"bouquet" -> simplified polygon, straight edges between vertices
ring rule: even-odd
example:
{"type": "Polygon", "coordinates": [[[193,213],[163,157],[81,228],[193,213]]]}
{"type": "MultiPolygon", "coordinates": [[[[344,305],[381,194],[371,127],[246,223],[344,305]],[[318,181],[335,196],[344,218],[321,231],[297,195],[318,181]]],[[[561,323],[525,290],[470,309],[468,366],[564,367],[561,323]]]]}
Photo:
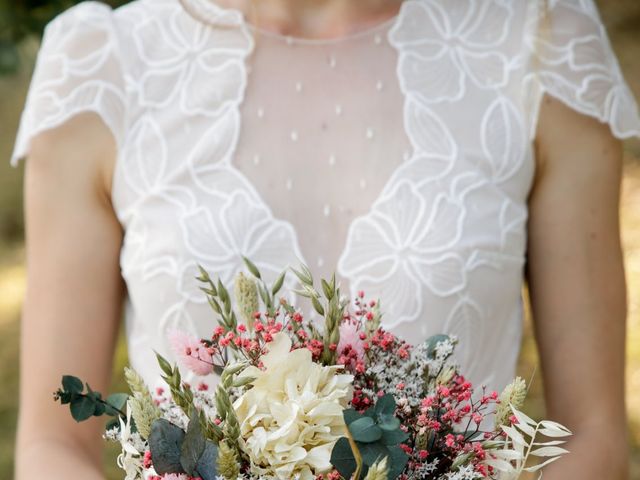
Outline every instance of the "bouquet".
{"type": "Polygon", "coordinates": [[[113,416],[103,436],[122,445],[118,462],[128,480],[191,480],[284,479],[363,480],[412,479],[443,480],[487,479],[516,480],[524,472],[535,472],[567,452],[559,446],[572,432],[552,421],[536,422],[520,411],[528,387],[517,377],[502,393],[473,388],[453,361],[457,339],[440,334],[414,346],[382,328],[380,304],[359,292],[351,302],[342,297],[334,276],[317,287],[307,266],[292,270],[301,284],[296,294],[307,299],[321,321],[312,321],[283,296],[279,297],[286,271],[269,286],[254,263],[245,258],[248,274],[239,273],[234,282],[234,300],[222,282],[213,280],[202,266],[197,279],[218,319],[209,338],[200,339],[178,331],[170,332],[170,341],[179,363],[174,365],[157,355],[166,387],[150,391],[135,370],[124,371],[132,393],[103,396],[76,377],[65,376],[54,398],[70,406],[72,417],[78,421],[101,415],[113,416]],[[198,375],[220,374],[215,391],[184,381],[179,366],[198,375]]]}

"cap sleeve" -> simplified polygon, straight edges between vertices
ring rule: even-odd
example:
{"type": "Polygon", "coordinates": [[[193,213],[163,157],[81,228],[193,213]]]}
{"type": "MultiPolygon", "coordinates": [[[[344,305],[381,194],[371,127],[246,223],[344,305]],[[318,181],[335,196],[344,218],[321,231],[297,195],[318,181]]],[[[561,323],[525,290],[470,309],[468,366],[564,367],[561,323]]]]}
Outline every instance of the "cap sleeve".
{"type": "Polygon", "coordinates": [[[624,78],[596,6],[593,0],[543,0],[532,3],[534,11],[525,42],[530,52],[528,69],[525,78],[533,118],[531,123],[531,138],[535,134],[539,105],[544,92],[555,97],[580,113],[592,116],[609,125],[613,134],[619,138],[640,137],[640,120],[637,103],[624,78]]]}
{"type": "Polygon", "coordinates": [[[20,121],[11,161],[14,167],[29,153],[31,139],[39,133],[58,126],[78,113],[89,111],[97,113],[112,133],[119,147],[124,132],[125,102],[122,67],[118,55],[118,48],[112,8],[104,4],[90,1],[80,3],[60,14],[46,26],[20,121]]]}

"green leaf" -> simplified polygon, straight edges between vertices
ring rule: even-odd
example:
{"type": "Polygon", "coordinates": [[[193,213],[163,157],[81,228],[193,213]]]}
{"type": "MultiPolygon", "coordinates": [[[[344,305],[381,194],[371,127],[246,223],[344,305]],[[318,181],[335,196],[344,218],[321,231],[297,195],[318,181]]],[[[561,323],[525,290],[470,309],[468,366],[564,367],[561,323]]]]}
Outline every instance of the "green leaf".
{"type": "Polygon", "coordinates": [[[115,393],[108,396],[106,400],[107,405],[106,411],[107,415],[116,416],[120,415],[119,411],[123,411],[126,405],[129,395],[125,393],[115,393]]]}
{"type": "Polygon", "coordinates": [[[286,271],[285,269],[276,280],[273,285],[271,291],[274,296],[279,292],[283,285],[286,275],[286,271]]]}
{"type": "Polygon", "coordinates": [[[260,297],[265,305],[269,303],[269,296],[267,290],[262,285],[258,284],[257,286],[260,297]]]}
{"type": "Polygon", "coordinates": [[[348,427],[354,440],[358,442],[370,443],[379,440],[382,436],[382,430],[376,425],[374,420],[370,417],[364,416],[352,422],[348,427]]]}
{"type": "Polygon", "coordinates": [[[218,448],[213,442],[207,441],[204,451],[198,461],[196,468],[197,476],[204,480],[217,480],[218,476],[217,468],[218,448]]]}
{"type": "Polygon", "coordinates": [[[321,279],[321,284],[325,297],[330,300],[333,296],[333,291],[328,283],[323,279],[321,279]]]}
{"type": "Polygon", "coordinates": [[[95,401],[91,398],[87,396],[78,396],[71,401],[70,409],[72,417],[78,422],[84,421],[93,416],[96,409],[95,406],[95,401]]]}
{"type": "Polygon", "coordinates": [[[261,275],[259,270],[255,264],[250,260],[246,257],[244,256],[242,257],[244,261],[244,262],[251,274],[255,276],[256,278],[261,279],[261,275]]]}
{"type": "Polygon", "coordinates": [[[84,387],[82,381],[77,377],[69,375],[64,375],[62,378],[62,382],[63,390],[70,393],[82,393],[84,387]]]}
{"type": "Polygon", "coordinates": [[[351,447],[347,438],[341,436],[334,446],[331,455],[330,462],[344,478],[349,479],[355,471],[357,466],[351,447]]]}
{"type": "Polygon", "coordinates": [[[224,286],[220,279],[218,279],[217,289],[221,301],[226,305],[229,299],[229,295],[228,292],[224,286]]]}
{"type": "Polygon", "coordinates": [[[356,409],[350,408],[348,409],[343,410],[343,416],[345,423],[347,426],[351,424],[354,421],[363,416],[355,410],[356,409]]]}
{"type": "Polygon", "coordinates": [[[323,317],[325,313],[324,309],[317,298],[314,296],[311,297],[312,304],[317,313],[321,315],[323,317]]]}
{"type": "Polygon", "coordinates": [[[311,286],[313,283],[313,279],[310,273],[303,263],[301,266],[301,270],[300,271],[295,269],[296,268],[290,268],[303,285],[306,285],[311,286]]]}
{"type": "Polygon", "coordinates": [[[181,450],[180,462],[185,472],[192,477],[196,476],[196,467],[200,458],[204,451],[206,445],[205,438],[202,433],[199,415],[197,410],[193,408],[186,434],[182,443],[181,450]]]}
{"type": "Polygon", "coordinates": [[[162,418],[154,421],[152,425],[151,433],[148,440],[154,467],[157,473],[161,475],[172,473],[185,473],[180,461],[181,452],[181,448],[185,435],[184,431],[167,420],[162,418]]]}
{"type": "MultiPolygon", "coordinates": [[[[200,274],[200,276],[195,278],[203,282],[208,282],[210,281],[210,277],[206,269],[199,264],[197,264],[200,274]]],[[[217,293],[213,293],[214,296],[217,293]]],[[[214,288],[215,289],[216,288],[212,286],[212,288],[214,288]]]]}
{"type": "Polygon", "coordinates": [[[94,409],[93,416],[101,416],[106,413],[107,407],[104,403],[99,402],[95,402],[94,405],[94,409]]]}
{"type": "Polygon", "coordinates": [[[159,365],[164,374],[168,376],[171,376],[173,372],[173,369],[171,365],[163,356],[156,352],[156,357],[159,365]]]}
{"type": "Polygon", "coordinates": [[[389,449],[380,443],[376,442],[374,443],[358,443],[358,447],[364,463],[368,466],[373,465],[377,461],[389,455],[389,449]]]}
{"type": "Polygon", "coordinates": [[[403,431],[399,429],[390,431],[383,430],[382,437],[380,441],[387,446],[391,446],[396,445],[402,443],[408,439],[409,435],[403,431]]]}
{"type": "Polygon", "coordinates": [[[393,415],[383,414],[378,416],[378,421],[377,423],[380,428],[386,431],[393,431],[398,429],[401,425],[400,420],[393,415]]]}
{"type": "Polygon", "coordinates": [[[391,394],[386,394],[378,399],[374,407],[375,414],[379,417],[382,415],[394,415],[396,408],[396,404],[394,396],[391,394]]]}
{"type": "Polygon", "coordinates": [[[389,452],[389,456],[387,464],[389,469],[388,474],[388,478],[393,479],[397,478],[401,474],[405,468],[408,461],[408,457],[406,453],[398,446],[387,447],[389,452]]]}

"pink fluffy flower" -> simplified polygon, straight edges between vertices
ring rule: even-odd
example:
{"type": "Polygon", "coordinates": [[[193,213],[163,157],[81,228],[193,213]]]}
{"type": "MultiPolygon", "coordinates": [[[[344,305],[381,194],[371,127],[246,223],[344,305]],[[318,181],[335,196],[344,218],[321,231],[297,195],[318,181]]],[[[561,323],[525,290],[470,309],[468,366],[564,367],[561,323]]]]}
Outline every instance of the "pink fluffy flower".
{"type": "Polygon", "coordinates": [[[202,345],[197,337],[189,335],[177,330],[172,330],[168,335],[171,346],[182,365],[198,375],[204,376],[213,372],[213,359],[211,354],[204,345],[202,345]]]}
{"type": "Polygon", "coordinates": [[[342,353],[349,344],[351,348],[356,354],[356,360],[359,361],[363,359],[364,355],[364,342],[360,336],[360,331],[355,323],[349,322],[344,322],[339,326],[340,338],[338,346],[338,352],[342,353]]]}

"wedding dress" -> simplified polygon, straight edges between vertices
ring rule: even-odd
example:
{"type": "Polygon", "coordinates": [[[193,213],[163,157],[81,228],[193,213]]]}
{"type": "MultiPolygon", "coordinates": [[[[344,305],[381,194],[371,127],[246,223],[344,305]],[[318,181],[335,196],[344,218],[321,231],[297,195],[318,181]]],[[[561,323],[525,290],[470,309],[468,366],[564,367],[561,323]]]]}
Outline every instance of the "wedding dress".
{"type": "MultiPolygon", "coordinates": [[[[527,199],[535,171],[532,145],[540,100],[544,92],[558,98],[575,110],[608,123],[616,138],[640,135],[639,114],[592,0],[513,1],[509,0],[404,0],[393,19],[339,38],[313,40],[273,34],[255,25],[238,10],[223,8],[210,0],[137,0],[115,10],[96,2],[85,2],[67,10],[47,26],[22,118],[12,160],[14,165],[28,153],[31,137],[59,125],[80,111],[96,112],[113,134],[118,150],[112,189],[113,206],[125,232],[120,258],[121,270],[127,286],[126,323],[130,362],[152,386],[159,378],[153,350],[173,359],[165,334],[174,327],[208,337],[216,322],[196,279],[198,262],[230,286],[246,254],[270,281],[287,266],[307,262],[317,279],[336,270],[345,294],[364,290],[369,298],[380,298],[384,313],[383,325],[414,344],[442,331],[459,336],[458,360],[474,382],[499,389],[513,377],[521,339],[523,270],[526,252],[527,199]]],[[[291,274],[287,286],[296,284],[291,274]]]]}

